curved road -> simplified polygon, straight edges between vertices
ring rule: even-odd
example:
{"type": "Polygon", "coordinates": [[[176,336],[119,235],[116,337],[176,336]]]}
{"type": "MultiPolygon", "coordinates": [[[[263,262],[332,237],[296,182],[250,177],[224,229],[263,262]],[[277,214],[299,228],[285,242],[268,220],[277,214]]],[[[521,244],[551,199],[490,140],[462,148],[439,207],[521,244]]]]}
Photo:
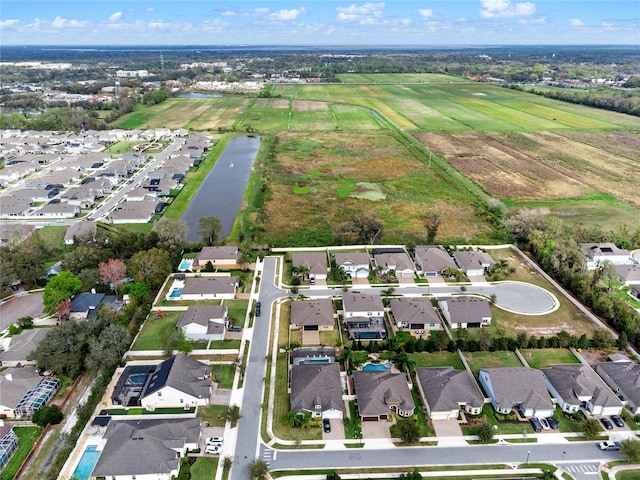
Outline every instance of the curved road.
{"type": "MultiPolygon", "coordinates": [[[[419,447],[386,449],[383,455],[376,449],[305,450],[273,450],[262,443],[260,430],[268,355],[272,311],[277,300],[290,295],[289,291],[278,287],[275,283],[278,263],[278,257],[267,257],[264,261],[258,300],[262,303],[262,316],[255,319],[248,357],[241,410],[243,416],[239,419],[235,452],[230,480],[250,480],[247,467],[256,457],[268,460],[272,469],[410,466],[423,465],[452,465],[494,463],[524,463],[528,455],[531,462],[570,462],[593,461],[597,458],[607,461],[620,458],[618,452],[600,452],[594,445],[576,444],[563,444],[562,449],[557,446],[530,444],[519,444],[464,447],[419,447]]],[[[510,310],[532,315],[547,313],[556,308],[558,301],[552,294],[541,288],[524,283],[514,282],[502,282],[497,284],[480,283],[467,286],[466,293],[475,293],[487,296],[496,295],[496,304],[510,310]]],[[[402,285],[393,286],[404,295],[449,295],[462,293],[459,286],[439,285],[424,286],[402,285]]],[[[316,286],[302,292],[308,297],[318,297],[341,296],[342,289],[316,286]]],[[[379,293],[385,288],[364,286],[356,288],[363,293],[379,293]]]]}

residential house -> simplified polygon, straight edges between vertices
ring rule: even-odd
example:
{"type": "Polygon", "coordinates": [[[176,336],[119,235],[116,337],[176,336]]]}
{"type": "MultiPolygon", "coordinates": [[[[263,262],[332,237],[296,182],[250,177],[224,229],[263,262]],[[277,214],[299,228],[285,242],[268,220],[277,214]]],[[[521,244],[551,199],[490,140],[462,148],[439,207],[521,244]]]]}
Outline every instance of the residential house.
{"type": "Polygon", "coordinates": [[[18,366],[35,365],[36,361],[33,359],[29,360],[30,353],[34,351],[47,334],[49,330],[48,328],[35,328],[24,330],[18,334],[10,337],[6,337],[0,340],[0,364],[4,367],[18,366]]]}
{"type": "Polygon", "coordinates": [[[34,212],[34,215],[46,217],[55,217],[72,218],[80,213],[80,207],[66,202],[61,202],[55,199],[44,205],[34,212]]]}
{"type": "Polygon", "coordinates": [[[209,247],[203,247],[200,252],[197,253],[192,266],[192,271],[202,271],[210,261],[213,268],[224,267],[233,267],[238,265],[239,259],[239,251],[237,246],[211,246],[209,247]]]}
{"type": "Polygon", "coordinates": [[[27,216],[32,205],[32,201],[27,199],[22,199],[11,196],[5,196],[0,198],[0,217],[12,217],[27,216]]]}
{"type": "Polygon", "coordinates": [[[452,329],[465,328],[481,328],[491,325],[492,316],[489,303],[485,298],[466,296],[457,296],[455,297],[449,297],[439,300],[438,303],[440,310],[452,329]]]}
{"type": "Polygon", "coordinates": [[[549,395],[543,375],[540,370],[523,367],[499,367],[495,368],[480,369],[479,380],[486,394],[490,397],[493,408],[497,413],[508,414],[516,410],[524,417],[547,417],[552,415],[555,407],[549,395]]]}
{"type": "Polygon", "coordinates": [[[13,430],[13,425],[0,425],[0,473],[2,472],[17,450],[19,441],[17,436],[13,430]]]}
{"type": "Polygon", "coordinates": [[[405,250],[401,252],[390,252],[374,253],[373,257],[375,266],[383,273],[388,275],[390,271],[395,272],[395,276],[399,278],[413,278],[414,274],[414,264],[405,250]]]}
{"type": "Polygon", "coordinates": [[[626,285],[640,285],[640,264],[634,264],[632,265],[615,265],[615,268],[620,280],[626,285]]]}
{"type": "Polygon", "coordinates": [[[157,366],[155,372],[147,379],[140,398],[140,404],[148,410],[164,407],[182,407],[187,408],[195,406],[203,406],[208,405],[213,388],[213,383],[211,378],[212,370],[210,366],[180,353],[164,361],[157,366]]]}
{"type": "Polygon", "coordinates": [[[116,308],[120,308],[121,304],[116,304],[117,299],[115,295],[107,295],[103,293],[94,293],[84,292],[76,295],[71,301],[70,319],[90,319],[96,317],[101,306],[106,305],[112,305],[116,308]]]}
{"type": "Polygon", "coordinates": [[[475,251],[457,251],[453,253],[455,261],[467,276],[483,276],[495,263],[491,256],[485,252],[475,251]]]}
{"type": "Polygon", "coordinates": [[[430,299],[426,297],[402,297],[398,298],[392,298],[389,303],[390,311],[393,321],[398,328],[406,328],[414,330],[421,334],[433,330],[439,330],[443,328],[440,318],[431,303],[430,299]]]}
{"type": "MultiPolygon", "coordinates": [[[[32,235],[36,231],[36,227],[32,225],[4,222],[0,224],[0,246],[15,246],[21,243],[32,235]]],[[[0,205],[2,205],[4,199],[0,197],[0,205]]]]}
{"type": "Polygon", "coordinates": [[[82,219],[67,228],[64,238],[64,242],[66,245],[70,245],[74,244],[76,238],[84,237],[88,237],[94,239],[97,231],[97,227],[96,223],[91,220],[87,219],[82,219]]]}
{"type": "Polygon", "coordinates": [[[353,383],[359,415],[362,421],[370,421],[385,420],[391,415],[396,414],[402,417],[411,417],[415,411],[415,405],[405,375],[401,373],[394,373],[390,371],[354,371],[353,376],[353,383]]]}
{"type": "Polygon", "coordinates": [[[223,305],[205,305],[203,306],[189,306],[186,312],[182,314],[176,326],[184,333],[186,339],[190,341],[205,341],[224,340],[227,321],[227,307],[223,305]]]}
{"type": "Polygon", "coordinates": [[[466,370],[455,370],[451,367],[433,367],[431,368],[416,368],[416,374],[417,386],[429,417],[433,420],[454,420],[458,418],[461,410],[471,415],[480,415],[484,402],[484,398],[480,392],[477,385],[470,375],[466,370]]]}
{"type": "Polygon", "coordinates": [[[190,418],[186,419],[130,420],[114,421],[110,422],[102,438],[103,445],[97,462],[91,473],[91,478],[100,478],[122,480],[144,479],[167,480],[178,477],[180,466],[180,458],[186,456],[187,451],[199,448],[201,432],[201,422],[199,418],[190,418]]]}
{"type": "Polygon", "coordinates": [[[148,223],[154,215],[157,202],[153,200],[145,200],[143,201],[128,201],[120,202],[115,209],[110,212],[108,217],[113,224],[132,223],[148,223]]]}
{"type": "Polygon", "coordinates": [[[576,413],[582,406],[593,415],[604,415],[621,414],[624,405],[600,377],[596,374],[590,366],[585,364],[563,364],[541,369],[543,373],[549,392],[555,398],[562,410],[568,413],[576,413]]]}
{"type": "Polygon", "coordinates": [[[430,277],[441,276],[444,271],[451,269],[457,270],[459,268],[453,259],[445,249],[440,246],[416,246],[414,249],[415,264],[418,271],[426,277],[430,277]]]}
{"type": "Polygon", "coordinates": [[[340,253],[336,252],[333,256],[337,267],[342,269],[349,278],[367,278],[370,270],[370,258],[368,253],[364,252],[358,252],[340,253]]]}
{"type": "Polygon", "coordinates": [[[631,286],[627,293],[630,296],[637,301],[640,301],[640,284],[635,284],[631,286]]]}
{"type": "Polygon", "coordinates": [[[292,365],[297,365],[306,363],[319,364],[331,363],[336,361],[336,352],[335,348],[331,347],[319,346],[321,347],[309,347],[297,348],[292,351],[290,355],[292,365]]]}
{"type": "MultiPolygon", "coordinates": [[[[170,293],[168,299],[186,300],[225,299],[234,299],[236,290],[238,283],[236,277],[186,277],[182,285],[184,285],[177,296],[172,296],[175,289],[170,293]]],[[[175,286],[176,282],[174,280],[174,288],[180,288],[175,286]]]]}
{"type": "Polygon", "coordinates": [[[330,330],[334,330],[334,314],[332,301],[326,297],[326,299],[306,300],[294,300],[291,304],[291,325],[292,329],[302,329],[306,331],[330,330]]]}
{"type": "Polygon", "coordinates": [[[309,252],[307,253],[304,252],[300,253],[292,253],[292,266],[295,268],[307,268],[306,275],[310,280],[326,280],[328,275],[329,269],[326,253],[322,252],[309,252]]]}
{"type": "Polygon", "coordinates": [[[350,292],[346,292],[343,296],[342,300],[343,306],[343,320],[348,333],[349,340],[375,340],[386,339],[387,333],[384,318],[384,308],[381,298],[377,295],[370,295],[350,292]]]}
{"type": "Polygon", "coordinates": [[[307,363],[292,366],[290,372],[290,395],[291,411],[303,414],[309,412],[314,417],[342,419],[344,414],[344,402],[342,398],[342,388],[340,374],[340,367],[338,363],[307,363]]]}
{"type": "Polygon", "coordinates": [[[34,366],[22,366],[20,367],[8,367],[0,373],[0,414],[12,419],[17,417],[15,410],[17,406],[28,392],[36,388],[42,377],[34,366]]]}
{"type": "Polygon", "coordinates": [[[595,370],[619,398],[626,402],[633,415],[640,414],[640,365],[632,362],[603,362],[596,365],[595,370]]]}
{"type": "Polygon", "coordinates": [[[608,242],[602,243],[580,243],[578,246],[582,253],[588,270],[594,270],[599,265],[605,262],[608,262],[614,265],[630,265],[635,263],[628,250],[618,248],[614,243],[608,242]]]}

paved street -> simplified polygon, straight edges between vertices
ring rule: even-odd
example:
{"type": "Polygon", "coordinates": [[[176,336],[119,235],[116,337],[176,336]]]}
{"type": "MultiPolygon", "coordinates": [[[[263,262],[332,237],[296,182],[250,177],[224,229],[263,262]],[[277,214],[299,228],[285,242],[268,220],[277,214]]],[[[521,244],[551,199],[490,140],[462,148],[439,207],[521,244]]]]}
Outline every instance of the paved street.
{"type": "Polygon", "coordinates": [[[25,316],[29,316],[36,318],[43,315],[42,292],[28,293],[24,293],[5,302],[0,303],[0,331],[8,328],[11,324],[15,323],[18,318],[25,316]]]}
{"type": "Polygon", "coordinates": [[[558,466],[564,470],[572,476],[576,480],[592,480],[599,479],[599,470],[600,464],[592,462],[588,463],[584,463],[566,464],[559,463],[558,466]]]}

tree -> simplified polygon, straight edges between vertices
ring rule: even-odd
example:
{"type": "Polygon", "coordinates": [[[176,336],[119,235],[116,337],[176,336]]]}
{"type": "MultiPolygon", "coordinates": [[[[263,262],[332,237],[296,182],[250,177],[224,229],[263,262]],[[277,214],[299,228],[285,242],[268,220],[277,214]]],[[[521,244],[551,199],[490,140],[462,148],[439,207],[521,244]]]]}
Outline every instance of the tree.
{"type": "Polygon", "coordinates": [[[64,415],[57,406],[43,406],[34,412],[32,418],[33,423],[44,428],[49,424],[54,425],[59,424],[62,420],[64,415]]]}
{"type": "Polygon", "coordinates": [[[45,288],[43,295],[43,301],[45,312],[51,314],[55,312],[58,305],[61,301],[71,298],[74,295],[81,289],[82,283],[71,271],[63,271],[51,279],[45,288]]]}
{"type": "Polygon", "coordinates": [[[93,373],[98,373],[102,368],[107,370],[118,366],[131,343],[131,338],[125,326],[114,324],[109,324],[104,329],[98,338],[94,337],[89,340],[89,353],[86,360],[88,370],[93,373]]]}
{"type": "Polygon", "coordinates": [[[398,480],[422,480],[423,477],[421,475],[417,470],[418,469],[414,469],[414,471],[410,473],[405,474],[401,474],[398,478],[400,479],[398,480]]]}
{"type": "Polygon", "coordinates": [[[71,313],[71,299],[66,299],[61,301],[60,301],[56,308],[56,310],[59,322],[63,320],[69,320],[71,313]]]}
{"type": "Polygon", "coordinates": [[[172,265],[169,254],[166,250],[154,248],[145,251],[141,251],[133,255],[128,263],[128,270],[135,281],[146,283],[152,289],[157,289],[162,285],[165,279],[172,271],[172,265]]]}
{"type": "Polygon", "coordinates": [[[418,442],[420,435],[420,430],[418,425],[416,421],[411,418],[400,418],[394,426],[392,426],[392,435],[400,438],[403,443],[409,444],[418,442]]]}
{"type": "Polygon", "coordinates": [[[262,460],[263,459],[255,458],[248,466],[248,471],[250,478],[257,480],[262,480],[266,479],[266,477],[269,471],[269,466],[266,461],[262,460]]]}
{"type": "Polygon", "coordinates": [[[591,342],[591,346],[594,348],[608,348],[614,345],[615,340],[612,334],[609,330],[605,329],[598,329],[593,332],[591,342]]]}
{"type": "Polygon", "coordinates": [[[227,408],[226,417],[225,415],[226,420],[230,422],[232,428],[236,426],[238,421],[241,418],[241,414],[240,409],[238,405],[232,405],[227,408]]]}
{"type": "Polygon", "coordinates": [[[198,227],[196,231],[197,235],[201,237],[206,244],[211,245],[218,240],[218,236],[222,233],[222,227],[220,219],[217,217],[203,217],[199,219],[198,227]]]}
{"type": "Polygon", "coordinates": [[[253,263],[253,258],[251,252],[251,246],[246,242],[242,242],[239,247],[239,251],[240,255],[238,261],[240,265],[242,270],[247,271],[249,264],[253,263]]]}
{"type": "Polygon", "coordinates": [[[488,443],[492,440],[494,435],[494,431],[493,427],[490,423],[486,422],[482,422],[475,427],[474,432],[478,437],[481,443],[488,443]]]}
{"type": "Polygon", "coordinates": [[[393,359],[393,362],[397,369],[403,372],[408,371],[410,372],[415,366],[415,361],[411,360],[408,354],[403,351],[399,351],[401,352],[396,353],[393,359]]]}
{"type": "Polygon", "coordinates": [[[183,247],[189,231],[189,227],[185,221],[180,219],[174,220],[164,216],[154,223],[152,231],[156,233],[158,237],[157,247],[165,249],[172,253],[181,251],[183,247]]]}
{"type": "Polygon", "coordinates": [[[435,212],[432,212],[426,222],[425,227],[427,234],[427,243],[432,244],[434,243],[436,238],[439,227],[440,227],[441,221],[439,214],[435,212]]]}
{"type": "Polygon", "coordinates": [[[384,228],[382,222],[375,217],[364,215],[354,215],[349,223],[342,228],[347,232],[351,232],[355,234],[359,242],[363,244],[369,244],[373,245],[375,241],[381,239],[383,235],[383,230],[384,228]]]}
{"type": "Polygon", "coordinates": [[[341,480],[341,477],[335,472],[331,472],[326,475],[326,480],[341,480]]]}
{"type": "Polygon", "coordinates": [[[33,328],[33,317],[29,316],[25,316],[17,319],[17,324],[20,329],[28,329],[33,328]]]}
{"type": "Polygon", "coordinates": [[[622,441],[621,444],[621,453],[625,458],[628,463],[635,464],[640,464],[640,441],[633,438],[629,438],[622,441]]]}
{"type": "Polygon", "coordinates": [[[123,283],[126,276],[126,265],[120,259],[109,259],[108,262],[100,262],[98,266],[101,282],[113,288],[117,295],[119,286],[123,283]]]}
{"type": "Polygon", "coordinates": [[[502,222],[502,226],[511,232],[516,240],[523,241],[529,241],[529,235],[534,231],[544,231],[548,224],[549,210],[544,208],[536,209],[528,209],[524,208],[516,211],[511,214],[502,222]]]}
{"type": "Polygon", "coordinates": [[[128,284],[126,291],[130,297],[131,300],[139,304],[144,303],[150,299],[151,293],[149,288],[146,283],[140,282],[133,282],[128,284]]]}
{"type": "Polygon", "coordinates": [[[61,374],[75,379],[84,370],[84,361],[88,348],[87,331],[87,322],[81,324],[72,320],[61,324],[57,328],[48,329],[47,333],[34,351],[29,354],[28,359],[35,360],[39,368],[57,374],[61,374]]]}
{"type": "Polygon", "coordinates": [[[99,262],[99,251],[94,245],[76,245],[74,249],[64,254],[62,258],[62,267],[66,270],[70,271],[77,275],[83,270],[89,268],[94,268],[99,262]]]}
{"type": "Polygon", "coordinates": [[[586,438],[590,440],[598,437],[601,431],[601,429],[597,420],[593,418],[591,418],[584,421],[582,426],[583,432],[586,438]]]}

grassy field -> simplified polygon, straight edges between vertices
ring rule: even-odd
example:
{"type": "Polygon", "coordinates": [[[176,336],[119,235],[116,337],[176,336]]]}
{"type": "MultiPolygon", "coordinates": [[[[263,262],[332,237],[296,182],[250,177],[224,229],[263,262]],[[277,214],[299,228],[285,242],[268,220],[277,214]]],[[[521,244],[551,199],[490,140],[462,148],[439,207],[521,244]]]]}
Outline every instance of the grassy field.
{"type": "Polygon", "coordinates": [[[402,84],[423,83],[434,84],[459,82],[470,83],[469,79],[450,75],[435,73],[398,74],[389,73],[387,74],[359,74],[352,73],[348,74],[340,74],[336,77],[343,83],[379,83],[402,84]]]}
{"type": "Polygon", "coordinates": [[[546,368],[556,364],[574,364],[579,363],[576,357],[572,354],[570,350],[561,348],[555,349],[549,348],[551,349],[535,349],[519,350],[531,368],[546,368]]]}
{"type": "Polygon", "coordinates": [[[516,356],[514,352],[508,351],[496,351],[494,352],[464,352],[464,356],[470,367],[474,376],[477,376],[481,368],[510,367],[521,367],[523,366],[516,356]]]}
{"type": "Polygon", "coordinates": [[[195,463],[191,465],[190,472],[192,480],[209,480],[214,474],[217,469],[219,458],[215,457],[197,456],[195,463]]]}
{"type": "Polygon", "coordinates": [[[0,474],[0,480],[12,480],[42,432],[42,427],[15,427],[14,431],[19,440],[18,449],[4,469],[0,474]]]}
{"type": "Polygon", "coordinates": [[[132,349],[136,351],[145,350],[164,350],[167,341],[175,329],[178,320],[183,312],[164,312],[162,318],[158,318],[153,311],[144,323],[135,343],[133,344],[132,349]]]}
{"type": "Polygon", "coordinates": [[[457,354],[446,351],[441,352],[425,353],[425,352],[409,354],[409,358],[415,363],[415,368],[441,367],[450,366],[457,370],[465,369],[460,358],[457,354]]]}

